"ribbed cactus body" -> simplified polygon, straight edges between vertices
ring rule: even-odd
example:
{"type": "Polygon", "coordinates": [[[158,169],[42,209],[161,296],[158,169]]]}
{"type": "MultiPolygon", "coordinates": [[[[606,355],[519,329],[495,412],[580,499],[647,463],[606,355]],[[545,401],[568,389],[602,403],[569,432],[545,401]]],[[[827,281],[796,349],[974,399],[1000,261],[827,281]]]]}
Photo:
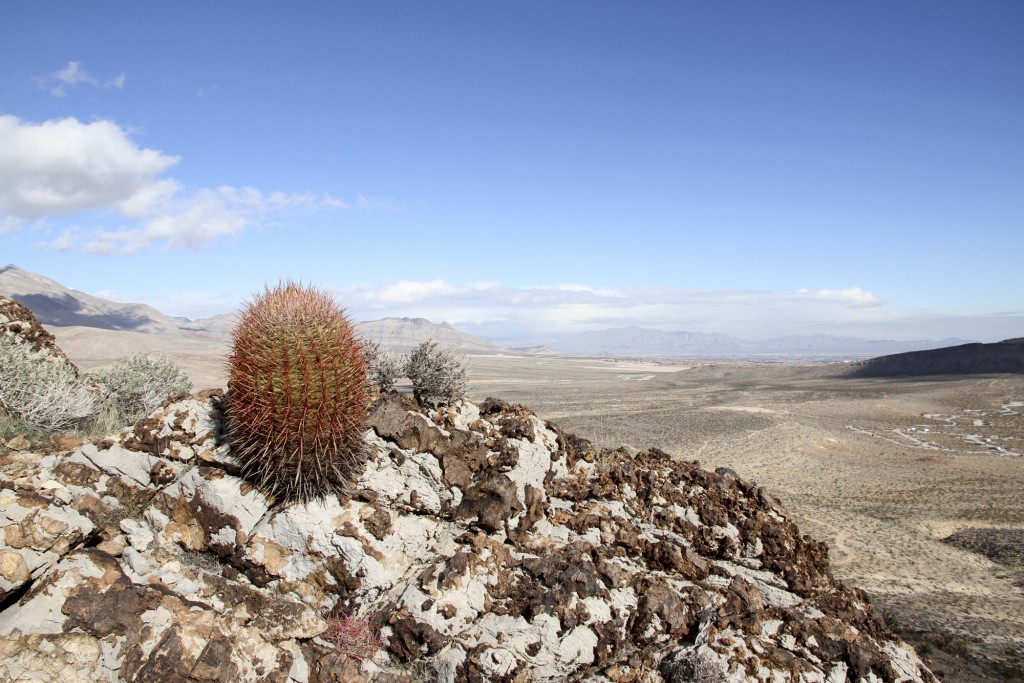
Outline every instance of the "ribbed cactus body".
{"type": "Polygon", "coordinates": [[[306,500],[343,491],[363,457],[362,439],[368,406],[368,388],[366,358],[345,314],[326,293],[287,282],[256,296],[242,314],[233,334],[233,348],[229,356],[229,425],[232,453],[241,464],[243,475],[283,500],[306,500]]]}

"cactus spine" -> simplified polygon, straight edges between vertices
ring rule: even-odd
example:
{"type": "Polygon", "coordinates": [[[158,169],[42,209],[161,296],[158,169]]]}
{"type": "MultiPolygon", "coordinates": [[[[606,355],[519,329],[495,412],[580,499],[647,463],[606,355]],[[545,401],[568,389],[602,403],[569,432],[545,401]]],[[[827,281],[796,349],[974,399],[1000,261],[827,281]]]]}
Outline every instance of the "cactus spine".
{"type": "Polygon", "coordinates": [[[288,282],[255,296],[243,312],[233,332],[233,348],[228,357],[229,379],[228,427],[231,437],[231,452],[240,462],[243,475],[268,493],[285,501],[308,500],[344,491],[364,457],[363,436],[368,406],[367,360],[345,314],[328,295],[316,289],[288,282]]]}

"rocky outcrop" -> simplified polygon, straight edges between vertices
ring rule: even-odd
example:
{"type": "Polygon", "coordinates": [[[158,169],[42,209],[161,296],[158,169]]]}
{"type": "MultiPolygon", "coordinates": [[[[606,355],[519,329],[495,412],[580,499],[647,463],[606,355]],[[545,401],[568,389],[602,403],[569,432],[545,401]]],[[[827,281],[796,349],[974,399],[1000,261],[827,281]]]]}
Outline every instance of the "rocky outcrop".
{"type": "Polygon", "coordinates": [[[32,351],[44,358],[58,359],[74,367],[72,363],[57,345],[53,334],[46,330],[29,309],[17,301],[0,295],[0,336],[6,337],[20,344],[27,344],[32,351]]]}
{"type": "Polygon", "coordinates": [[[167,406],[113,438],[61,453],[0,452],[0,679],[58,681],[506,681],[820,681],[934,681],[913,650],[888,630],[863,593],[832,578],[825,545],[801,534],[772,494],[729,471],[709,472],[654,450],[633,455],[623,450],[602,452],[520,407],[492,399],[430,410],[397,393],[376,400],[365,437],[372,454],[348,496],[282,507],[239,478],[219,429],[225,396],[211,391],[167,406]]]}

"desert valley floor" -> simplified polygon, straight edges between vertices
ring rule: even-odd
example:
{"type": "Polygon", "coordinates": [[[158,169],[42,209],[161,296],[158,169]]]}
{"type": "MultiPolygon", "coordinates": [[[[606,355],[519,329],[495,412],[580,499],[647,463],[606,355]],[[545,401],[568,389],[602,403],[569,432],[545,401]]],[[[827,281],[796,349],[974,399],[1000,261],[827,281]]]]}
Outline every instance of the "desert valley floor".
{"type": "Polygon", "coordinates": [[[934,661],[944,680],[997,680],[1020,675],[1024,646],[1024,456],[1024,376],[1014,375],[913,379],[848,379],[835,376],[836,366],[692,362],[663,363],[558,357],[474,356],[469,359],[472,399],[496,396],[529,405],[541,416],[602,445],[641,449],[659,447],[682,459],[699,460],[705,468],[727,467],[772,489],[781,498],[803,531],[829,543],[836,573],[867,591],[892,624],[934,661]],[[968,655],[973,663],[947,655],[952,651],[968,655]]]}

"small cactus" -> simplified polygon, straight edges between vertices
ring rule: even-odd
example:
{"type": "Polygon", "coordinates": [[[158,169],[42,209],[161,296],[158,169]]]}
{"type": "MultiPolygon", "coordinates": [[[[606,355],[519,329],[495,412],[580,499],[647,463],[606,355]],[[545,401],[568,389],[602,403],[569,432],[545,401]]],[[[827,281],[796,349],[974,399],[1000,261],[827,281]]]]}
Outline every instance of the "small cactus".
{"type": "Polygon", "coordinates": [[[350,616],[328,618],[327,622],[328,628],[320,637],[333,645],[338,652],[347,657],[362,661],[373,658],[376,653],[383,647],[379,636],[368,620],[350,616]]]}
{"type": "Polygon", "coordinates": [[[233,348],[228,357],[229,383],[228,423],[232,453],[240,462],[243,475],[276,498],[304,501],[344,491],[364,456],[363,435],[368,408],[367,366],[365,356],[346,316],[329,295],[318,290],[288,282],[255,296],[233,330],[233,348]]]}

